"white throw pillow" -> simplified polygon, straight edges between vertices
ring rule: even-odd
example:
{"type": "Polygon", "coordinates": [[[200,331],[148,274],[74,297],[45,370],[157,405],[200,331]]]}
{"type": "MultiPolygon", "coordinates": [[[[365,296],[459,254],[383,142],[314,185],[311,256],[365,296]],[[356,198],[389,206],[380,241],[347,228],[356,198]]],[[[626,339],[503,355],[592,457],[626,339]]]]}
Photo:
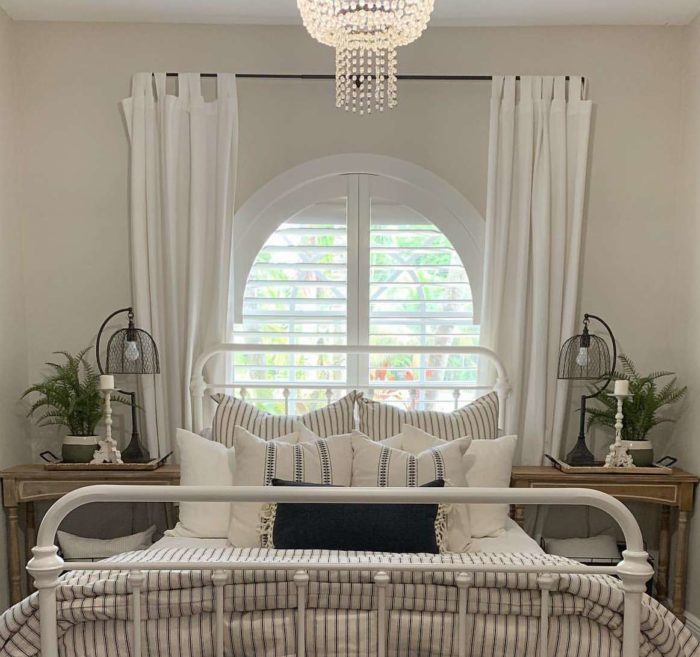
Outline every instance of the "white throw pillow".
{"type": "Polygon", "coordinates": [[[359,429],[362,433],[375,440],[382,440],[402,432],[404,424],[409,424],[426,431],[431,435],[446,440],[452,440],[463,437],[470,437],[474,439],[495,439],[498,434],[499,398],[496,392],[491,392],[460,408],[448,413],[433,411],[406,411],[391,405],[358,397],[359,429]]]}
{"type": "MultiPolygon", "coordinates": [[[[510,487],[512,464],[518,436],[512,435],[490,440],[473,440],[463,459],[468,487],[510,487]]],[[[478,538],[498,536],[504,531],[509,512],[509,504],[471,504],[470,508],[471,536],[478,538]]],[[[446,442],[416,427],[404,424],[401,433],[385,440],[381,443],[417,454],[429,448],[446,442]]]]}
{"type": "MultiPolygon", "coordinates": [[[[233,477],[229,464],[229,449],[223,445],[182,429],[177,429],[176,438],[180,462],[181,475],[180,484],[184,486],[233,486],[233,477]]],[[[166,535],[171,536],[203,538],[223,538],[227,537],[231,504],[222,502],[181,502],[179,506],[179,521],[174,529],[166,531],[166,535]]]]}
{"type": "MultiPolygon", "coordinates": [[[[463,460],[463,456],[469,447],[470,439],[466,438],[450,441],[414,454],[372,440],[356,432],[352,439],[353,450],[352,485],[374,487],[410,487],[423,485],[437,479],[443,479],[448,486],[463,487],[467,485],[463,460]]],[[[468,505],[451,505],[447,518],[447,549],[453,552],[463,552],[468,549],[471,537],[469,512],[468,505]]]]}
{"type": "MultiPolygon", "coordinates": [[[[298,433],[271,440],[263,440],[241,427],[236,427],[233,439],[235,454],[229,456],[235,486],[269,486],[273,478],[299,482],[329,484],[348,487],[351,481],[352,463],[352,434],[347,434],[322,438],[312,441],[298,442],[298,433]]],[[[228,537],[231,544],[238,547],[260,547],[260,515],[263,503],[234,503],[231,509],[228,537]]]]}
{"type": "Polygon", "coordinates": [[[273,415],[257,408],[253,405],[235,397],[217,394],[214,398],[218,403],[212,426],[212,439],[229,447],[233,445],[235,428],[239,426],[264,439],[272,439],[291,434],[303,425],[322,438],[351,433],[354,429],[354,415],[355,401],[359,393],[353,391],[342,398],[328,405],[300,416],[282,415],[273,415]]]}
{"type": "Polygon", "coordinates": [[[154,525],[146,530],[132,535],[110,539],[85,538],[62,531],[57,532],[58,541],[64,560],[94,560],[107,558],[121,553],[145,549],[152,545],[156,526],[154,525]]]}
{"type": "Polygon", "coordinates": [[[596,559],[602,559],[619,560],[621,557],[618,545],[616,539],[612,536],[605,534],[601,534],[596,536],[587,538],[545,539],[545,548],[547,553],[579,560],[596,559]]]}

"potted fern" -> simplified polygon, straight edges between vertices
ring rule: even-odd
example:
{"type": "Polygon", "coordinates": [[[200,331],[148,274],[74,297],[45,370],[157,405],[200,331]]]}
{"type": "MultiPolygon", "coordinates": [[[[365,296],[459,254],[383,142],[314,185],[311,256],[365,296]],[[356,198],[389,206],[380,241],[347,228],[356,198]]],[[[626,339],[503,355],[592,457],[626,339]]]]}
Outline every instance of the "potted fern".
{"type": "MultiPolygon", "coordinates": [[[[39,395],[30,406],[28,417],[34,417],[39,427],[52,426],[66,427],[69,433],[63,438],[62,457],[64,462],[85,463],[91,460],[97,445],[96,427],[103,414],[103,401],[99,387],[99,374],[86,357],[91,348],[90,346],[74,355],[64,351],[54,353],[63,357],[64,362],[53,362],[45,363],[53,370],[42,382],[32,385],[23,393],[22,398],[35,394],[39,395]]],[[[124,399],[113,399],[124,404],[124,399]]]]}
{"type": "MultiPolygon", "coordinates": [[[[623,402],[623,413],[624,417],[622,435],[636,466],[651,466],[654,461],[653,443],[647,438],[649,433],[656,425],[676,421],[669,417],[660,415],[661,409],[678,402],[686,395],[687,386],[679,387],[673,372],[659,371],[642,376],[631,359],[624,354],[619,356],[623,371],[614,371],[612,379],[628,379],[630,396],[623,402]],[[662,385],[660,380],[668,377],[674,377],[662,385]]],[[[604,406],[587,408],[589,427],[596,425],[614,428],[617,409],[617,401],[615,397],[603,394],[595,400],[604,406]]]]}

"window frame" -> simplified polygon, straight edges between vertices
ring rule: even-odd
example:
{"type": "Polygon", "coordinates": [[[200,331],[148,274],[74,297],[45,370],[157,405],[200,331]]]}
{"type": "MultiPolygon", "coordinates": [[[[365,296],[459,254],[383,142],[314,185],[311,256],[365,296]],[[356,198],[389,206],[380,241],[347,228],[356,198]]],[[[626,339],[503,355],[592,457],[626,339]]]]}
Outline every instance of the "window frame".
{"type": "MultiPolygon", "coordinates": [[[[277,176],[252,195],[235,214],[232,247],[233,279],[229,297],[229,325],[241,323],[243,302],[247,280],[255,259],[269,237],[286,221],[321,198],[328,198],[334,195],[348,195],[348,251],[356,247],[359,253],[369,253],[369,244],[350,243],[354,232],[349,230],[351,221],[369,221],[369,214],[360,210],[369,207],[369,198],[378,191],[392,200],[410,205],[427,217],[445,234],[456,250],[464,266],[472,288],[475,323],[479,323],[482,293],[485,221],[474,206],[450,184],[423,167],[391,157],[368,154],[346,154],[321,158],[296,166],[277,176]]],[[[369,267],[364,267],[366,282],[357,273],[352,277],[349,258],[348,267],[348,318],[351,317],[351,296],[363,286],[369,287],[369,267]]],[[[368,337],[357,330],[356,344],[366,344],[368,337]]],[[[359,235],[369,235],[369,230],[359,230],[359,235]]],[[[349,321],[347,341],[351,342],[349,321]]],[[[364,325],[369,326],[366,315],[364,325]]]]}

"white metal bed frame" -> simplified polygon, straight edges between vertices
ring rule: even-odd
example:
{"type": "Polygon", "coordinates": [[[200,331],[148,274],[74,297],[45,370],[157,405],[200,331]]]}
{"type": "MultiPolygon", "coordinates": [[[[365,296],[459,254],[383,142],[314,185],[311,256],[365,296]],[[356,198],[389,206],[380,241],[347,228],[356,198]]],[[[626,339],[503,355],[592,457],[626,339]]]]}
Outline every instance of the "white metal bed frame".
{"type": "MultiPolygon", "coordinates": [[[[459,657],[467,657],[467,595],[475,572],[535,573],[541,594],[540,626],[537,657],[547,657],[551,591],[556,589],[557,577],[562,574],[606,574],[619,576],[624,595],[624,617],[622,657],[639,657],[642,597],[653,572],[644,549],[641,532],[633,515],[622,503],[607,494],[587,489],[407,488],[193,487],[127,486],[99,485],[78,489],[59,499],[48,511],[41,522],[32,558],[27,566],[39,593],[41,657],[59,657],[56,592],[61,573],[68,570],[103,571],[106,565],[99,562],[63,562],[54,543],[59,525],[69,513],[81,506],[95,502],[238,502],[435,504],[442,503],[549,505],[584,505],[597,508],[609,514],[622,529],[626,544],[622,561],[616,566],[555,565],[550,563],[496,564],[403,563],[399,560],[381,563],[315,564],[299,561],[274,562],[273,570],[293,571],[297,594],[296,640],[297,657],[306,656],[306,611],[309,571],[370,571],[377,590],[377,657],[386,656],[388,631],[387,588],[390,582],[389,573],[394,571],[453,572],[458,590],[459,657]]],[[[483,347],[424,347],[417,349],[404,347],[270,346],[258,345],[220,344],[208,350],[197,359],[191,383],[194,430],[202,430],[204,394],[207,390],[241,388],[240,384],[207,383],[203,375],[204,367],[213,355],[229,352],[300,352],[361,354],[378,353],[477,354],[489,358],[495,366],[497,375],[496,389],[501,403],[499,425],[506,423],[505,407],[510,388],[504,365],[495,353],[483,347]]],[[[243,563],[220,561],[199,562],[131,560],[117,565],[119,570],[127,571],[131,594],[134,657],[145,657],[144,637],[143,590],[146,571],[177,570],[211,571],[215,592],[215,657],[224,657],[224,589],[229,571],[270,570],[270,562],[247,561],[243,563]]],[[[326,389],[329,399],[333,389],[347,389],[349,384],[304,384],[298,387],[326,389]]],[[[429,386],[453,390],[456,386],[429,386]]],[[[486,389],[478,385],[459,388],[486,389]]],[[[453,395],[457,406],[460,397],[458,392],[453,395]]]]}
{"type": "Polygon", "coordinates": [[[42,520],[32,558],[27,567],[39,592],[41,657],[59,657],[56,591],[61,573],[68,567],[73,570],[105,570],[105,564],[98,562],[73,562],[65,564],[53,542],[60,523],[70,512],[83,505],[95,502],[196,502],[381,503],[400,504],[431,503],[492,503],[569,505],[578,504],[597,508],[609,514],[621,527],[627,544],[618,566],[599,566],[539,564],[495,564],[403,563],[399,560],[380,564],[360,563],[342,564],[289,561],[280,562],[248,561],[241,563],[226,561],[195,562],[130,560],[116,565],[119,570],[129,571],[132,611],[131,631],[135,657],[145,657],[142,592],[146,571],[177,570],[213,571],[212,579],[215,590],[215,657],[224,657],[224,589],[228,571],[257,570],[293,570],[297,594],[296,642],[298,657],[306,656],[306,608],[309,571],[370,571],[377,589],[378,657],[386,657],[388,624],[386,593],[392,571],[453,572],[458,590],[458,621],[459,657],[467,657],[467,594],[475,572],[536,573],[541,596],[537,657],[547,657],[550,607],[550,592],[556,589],[557,576],[561,574],[608,574],[620,577],[624,596],[624,615],[622,657],[639,657],[642,596],[653,573],[643,546],[641,531],[633,515],[621,502],[606,494],[588,489],[503,489],[478,488],[410,489],[382,488],[185,487],[97,485],[75,490],[57,501],[42,520]]]}

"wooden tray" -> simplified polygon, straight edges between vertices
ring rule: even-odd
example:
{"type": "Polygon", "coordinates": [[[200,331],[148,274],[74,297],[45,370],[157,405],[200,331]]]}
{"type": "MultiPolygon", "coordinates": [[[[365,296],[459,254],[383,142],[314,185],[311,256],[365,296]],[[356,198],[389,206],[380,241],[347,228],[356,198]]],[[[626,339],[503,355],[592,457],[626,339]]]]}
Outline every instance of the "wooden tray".
{"type": "Polygon", "coordinates": [[[572,466],[557,458],[549,455],[545,455],[552,463],[554,467],[565,473],[574,474],[607,474],[614,475],[627,474],[631,475],[650,474],[672,474],[673,470],[669,467],[656,465],[640,467],[604,467],[603,463],[596,464],[592,466],[572,466]]]}
{"type": "Polygon", "coordinates": [[[54,471],[152,471],[157,469],[162,466],[170,455],[170,453],[164,457],[159,459],[153,459],[150,461],[142,463],[132,463],[116,464],[108,463],[102,464],[80,463],[67,463],[59,461],[45,464],[44,469],[54,471]]]}

